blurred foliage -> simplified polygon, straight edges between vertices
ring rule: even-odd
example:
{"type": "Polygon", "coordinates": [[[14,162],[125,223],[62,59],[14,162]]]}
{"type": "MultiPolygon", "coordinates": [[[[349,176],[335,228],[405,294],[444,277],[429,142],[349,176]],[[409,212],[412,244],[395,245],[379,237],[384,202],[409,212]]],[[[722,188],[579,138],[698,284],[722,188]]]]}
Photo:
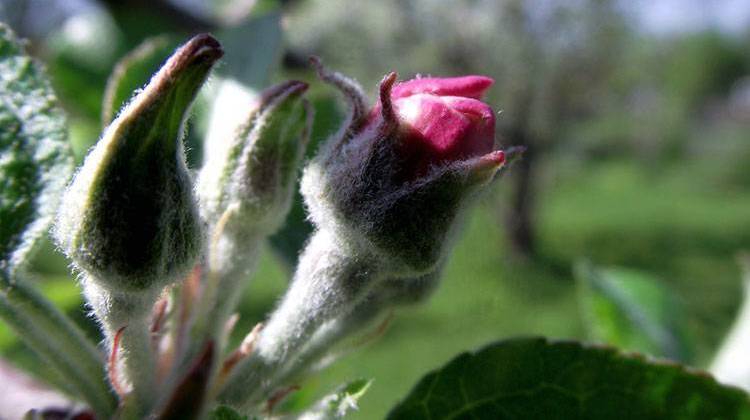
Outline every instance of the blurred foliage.
{"type": "Polygon", "coordinates": [[[605,343],[621,349],[667,358],[687,364],[691,364],[691,349],[683,331],[684,310],[672,291],[659,279],[645,273],[631,270],[615,269],[603,269],[592,266],[587,260],[576,263],[575,272],[578,283],[582,312],[591,341],[605,343]]]}

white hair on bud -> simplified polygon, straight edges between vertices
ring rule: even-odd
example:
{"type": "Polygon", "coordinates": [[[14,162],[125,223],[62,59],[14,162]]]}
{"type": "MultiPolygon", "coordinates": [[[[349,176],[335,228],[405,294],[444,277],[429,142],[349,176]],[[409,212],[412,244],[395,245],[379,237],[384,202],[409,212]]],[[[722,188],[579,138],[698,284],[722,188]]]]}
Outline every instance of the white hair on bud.
{"type": "Polygon", "coordinates": [[[238,135],[239,131],[246,122],[249,114],[258,106],[259,95],[233,79],[227,79],[219,81],[216,97],[213,104],[204,151],[204,164],[201,168],[196,184],[196,194],[199,199],[202,217],[206,220],[212,218],[216,221],[221,215],[225,189],[220,187],[226,182],[226,166],[231,160],[229,155],[245,139],[238,135]]]}

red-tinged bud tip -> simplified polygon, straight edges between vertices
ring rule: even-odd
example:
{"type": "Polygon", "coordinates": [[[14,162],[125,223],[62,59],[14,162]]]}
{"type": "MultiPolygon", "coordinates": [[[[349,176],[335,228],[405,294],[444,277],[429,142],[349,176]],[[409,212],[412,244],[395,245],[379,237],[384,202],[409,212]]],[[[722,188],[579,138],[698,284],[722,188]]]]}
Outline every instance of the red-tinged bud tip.
{"type": "Polygon", "coordinates": [[[179,74],[183,69],[203,61],[210,65],[222,57],[224,53],[223,49],[219,41],[209,34],[199,34],[191,39],[176,51],[163,68],[164,75],[179,74]]]}
{"type": "Polygon", "coordinates": [[[495,174],[506,162],[506,153],[501,150],[497,150],[484,155],[476,159],[470,163],[472,178],[480,182],[486,182],[492,179],[495,174]]]}
{"type": "Polygon", "coordinates": [[[483,164],[494,165],[498,167],[502,166],[505,162],[505,152],[501,150],[497,150],[490,153],[481,157],[479,161],[483,164]]]}
{"type": "Polygon", "coordinates": [[[270,104],[275,103],[278,99],[296,95],[300,95],[308,89],[309,85],[305,82],[293,80],[290,80],[276,85],[262,92],[260,101],[261,105],[261,109],[270,104]]]}

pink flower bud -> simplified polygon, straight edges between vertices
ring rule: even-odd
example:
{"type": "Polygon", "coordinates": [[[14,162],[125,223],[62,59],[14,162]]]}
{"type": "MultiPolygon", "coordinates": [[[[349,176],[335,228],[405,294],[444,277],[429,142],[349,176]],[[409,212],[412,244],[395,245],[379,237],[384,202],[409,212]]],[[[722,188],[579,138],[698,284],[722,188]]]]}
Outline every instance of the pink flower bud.
{"type": "Polygon", "coordinates": [[[505,161],[504,151],[494,151],[495,124],[494,111],[480,99],[493,82],[490,78],[479,76],[447,78],[420,78],[396,84],[396,73],[388,74],[381,82],[379,100],[368,113],[362,110],[365,99],[358,95],[361,90],[348,79],[319,67],[322,78],[339,87],[352,103],[352,115],[346,126],[326,144],[320,156],[309,165],[303,178],[302,187],[312,219],[319,228],[336,230],[342,238],[368,247],[401,274],[417,275],[433,268],[440,261],[457,220],[470,197],[492,178],[505,161]]]}
{"type": "MultiPolygon", "coordinates": [[[[480,100],[487,89],[494,83],[492,79],[482,76],[466,76],[450,78],[418,78],[393,86],[389,97],[382,98],[374,107],[368,119],[368,125],[382,125],[384,119],[396,117],[397,121],[399,142],[397,152],[405,161],[403,165],[410,178],[423,175],[434,166],[479,156],[492,152],[494,144],[495,126],[495,117],[491,107],[480,100]],[[392,101],[393,116],[385,115],[381,101],[392,101]]],[[[389,75],[380,89],[389,89],[389,75]]],[[[388,94],[381,92],[381,96],[388,94]]]]}

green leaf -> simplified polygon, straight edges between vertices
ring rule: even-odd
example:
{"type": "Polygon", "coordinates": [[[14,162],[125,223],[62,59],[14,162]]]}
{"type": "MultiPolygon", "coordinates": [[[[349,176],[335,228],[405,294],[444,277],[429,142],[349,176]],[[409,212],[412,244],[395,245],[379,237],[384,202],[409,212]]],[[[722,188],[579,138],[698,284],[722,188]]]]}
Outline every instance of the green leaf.
{"type": "Polygon", "coordinates": [[[71,175],[74,167],[71,150],[67,138],[64,114],[58,105],[50,84],[42,70],[24,51],[23,45],[14,35],[8,27],[0,24],[0,268],[10,274],[24,265],[38,241],[46,232],[52,220],[57,207],[60,194],[71,175]]]}
{"type": "Polygon", "coordinates": [[[211,420],[248,420],[248,417],[240,414],[232,408],[224,405],[220,405],[210,412],[208,419],[211,420]]]}
{"type": "Polygon", "coordinates": [[[0,23],[0,316],[19,336],[27,345],[69,382],[67,388],[77,390],[77,397],[83,397],[100,416],[106,417],[111,413],[115,402],[105,381],[101,354],[74,323],[31,286],[24,269],[32,250],[47,230],[57,209],[60,195],[73,171],[73,161],[66,135],[65,121],[45,73],[25,52],[22,44],[8,28],[0,23]]]}
{"type": "Polygon", "coordinates": [[[576,265],[575,273],[578,283],[580,300],[586,325],[592,340],[609,344],[628,350],[636,351],[684,362],[690,360],[692,353],[679,320],[685,318],[680,305],[667,285],[654,276],[638,271],[612,268],[606,269],[595,268],[584,261],[576,265]]]}
{"type": "Polygon", "coordinates": [[[494,343],[474,353],[461,354],[443,367],[420,380],[407,397],[390,412],[388,419],[551,419],[680,419],[750,419],[750,398],[738,389],[720,385],[706,373],[691,370],[675,364],[654,361],[637,355],[626,355],[612,348],[588,346],[573,342],[554,342],[541,338],[520,338],[494,343]]]}
{"type": "Polygon", "coordinates": [[[107,82],[102,108],[102,125],[106,127],[112,122],[118,112],[134,95],[137,91],[148,83],[152,75],[158,71],[165,60],[177,47],[178,43],[166,36],[160,36],[147,39],[132,51],[118,61],[107,82]]]}

